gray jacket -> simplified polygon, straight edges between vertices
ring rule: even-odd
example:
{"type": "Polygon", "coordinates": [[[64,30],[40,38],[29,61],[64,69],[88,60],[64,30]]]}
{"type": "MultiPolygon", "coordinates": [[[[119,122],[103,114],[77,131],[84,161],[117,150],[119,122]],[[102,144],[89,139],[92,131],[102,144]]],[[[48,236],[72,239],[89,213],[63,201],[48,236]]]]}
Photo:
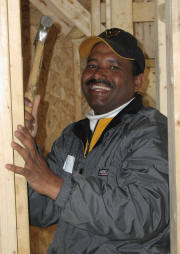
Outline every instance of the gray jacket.
{"type": "Polygon", "coordinates": [[[167,125],[166,118],[155,109],[142,107],[141,95],[136,95],[135,99],[111,121],[104,131],[100,139],[91,152],[84,158],[84,146],[88,137],[90,137],[89,120],[85,119],[72,124],[65,128],[60,138],[55,141],[51,152],[47,157],[47,161],[53,172],[63,178],[62,188],[55,201],[37,193],[29,187],[29,200],[30,224],[38,226],[47,226],[57,222],[58,225],[54,240],[48,250],[48,254],[161,254],[169,254],[169,201],[168,178],[168,164],[167,125]],[[66,163],[68,155],[75,160],[72,175],[66,163]]]}

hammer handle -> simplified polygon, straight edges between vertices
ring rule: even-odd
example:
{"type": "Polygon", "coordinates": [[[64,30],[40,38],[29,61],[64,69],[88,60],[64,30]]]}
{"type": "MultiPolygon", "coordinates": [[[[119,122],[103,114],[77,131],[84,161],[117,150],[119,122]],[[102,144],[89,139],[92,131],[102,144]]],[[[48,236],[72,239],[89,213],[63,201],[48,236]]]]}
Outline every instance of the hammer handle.
{"type": "MultiPolygon", "coordinates": [[[[37,85],[40,72],[41,63],[43,54],[44,46],[44,42],[38,41],[36,45],[35,53],[31,70],[27,86],[25,92],[25,97],[31,101],[32,103],[34,102],[34,98],[36,94],[37,85]]],[[[32,109],[33,108],[26,107],[25,105],[25,110],[31,113],[32,109]]]]}

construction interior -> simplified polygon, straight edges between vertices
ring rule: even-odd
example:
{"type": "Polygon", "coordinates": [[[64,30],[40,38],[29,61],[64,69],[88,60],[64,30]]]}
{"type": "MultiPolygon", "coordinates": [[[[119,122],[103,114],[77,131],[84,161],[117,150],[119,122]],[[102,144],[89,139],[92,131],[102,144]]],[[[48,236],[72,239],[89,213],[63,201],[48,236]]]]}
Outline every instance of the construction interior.
{"type": "Polygon", "coordinates": [[[84,117],[89,110],[81,91],[80,79],[81,71],[86,61],[80,58],[78,48],[81,41],[87,36],[98,34],[105,29],[113,27],[118,27],[128,31],[135,35],[146,57],[145,83],[141,92],[144,97],[144,104],[157,108],[168,117],[169,135],[169,150],[171,213],[171,254],[180,254],[180,237],[178,232],[180,216],[180,206],[178,202],[180,193],[180,186],[179,182],[180,152],[180,105],[179,96],[180,90],[179,86],[180,82],[180,0],[68,0],[0,0],[0,68],[1,128],[0,139],[1,143],[0,156],[1,167],[0,176],[0,254],[29,254],[45,254],[55,232],[56,225],[43,229],[29,226],[26,187],[26,182],[23,177],[15,176],[3,169],[7,162],[17,163],[23,166],[23,161],[12,149],[10,144],[13,137],[13,133],[18,123],[23,123],[24,119],[24,93],[33,61],[34,48],[33,44],[41,16],[46,15],[52,18],[54,23],[49,32],[44,51],[41,70],[38,83],[38,92],[41,96],[41,102],[39,112],[39,127],[37,139],[44,153],[49,152],[53,141],[58,137],[65,126],[84,117]]]}

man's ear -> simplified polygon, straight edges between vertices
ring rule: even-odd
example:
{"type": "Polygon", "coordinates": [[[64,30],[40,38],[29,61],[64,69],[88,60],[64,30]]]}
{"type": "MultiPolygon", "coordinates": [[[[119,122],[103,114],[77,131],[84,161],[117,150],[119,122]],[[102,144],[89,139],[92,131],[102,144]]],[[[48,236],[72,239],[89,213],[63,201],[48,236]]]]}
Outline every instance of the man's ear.
{"type": "Polygon", "coordinates": [[[144,74],[142,73],[134,77],[134,86],[135,92],[139,91],[141,88],[144,82],[144,74]]]}

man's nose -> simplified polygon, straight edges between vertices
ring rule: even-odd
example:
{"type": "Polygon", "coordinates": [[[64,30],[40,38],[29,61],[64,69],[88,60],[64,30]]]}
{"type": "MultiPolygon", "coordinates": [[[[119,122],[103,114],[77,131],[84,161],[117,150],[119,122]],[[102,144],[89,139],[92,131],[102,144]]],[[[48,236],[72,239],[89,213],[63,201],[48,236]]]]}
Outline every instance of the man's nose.
{"type": "Polygon", "coordinates": [[[107,76],[107,69],[106,69],[102,67],[98,67],[95,71],[94,76],[95,79],[104,78],[108,77],[107,76]]]}

